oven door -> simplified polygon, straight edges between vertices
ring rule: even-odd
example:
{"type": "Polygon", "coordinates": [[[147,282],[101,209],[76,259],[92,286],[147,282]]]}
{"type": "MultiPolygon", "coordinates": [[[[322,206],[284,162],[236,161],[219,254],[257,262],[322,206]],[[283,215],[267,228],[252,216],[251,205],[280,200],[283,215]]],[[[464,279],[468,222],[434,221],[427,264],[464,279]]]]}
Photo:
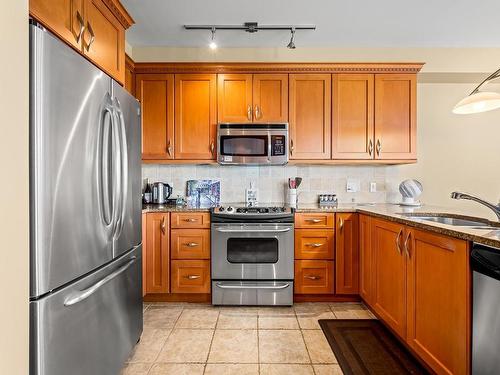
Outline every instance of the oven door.
{"type": "Polygon", "coordinates": [[[223,223],[212,223],[211,247],[212,279],[217,280],[292,280],[294,276],[294,229],[293,224],[271,223],[251,223],[245,224],[223,223]]]}

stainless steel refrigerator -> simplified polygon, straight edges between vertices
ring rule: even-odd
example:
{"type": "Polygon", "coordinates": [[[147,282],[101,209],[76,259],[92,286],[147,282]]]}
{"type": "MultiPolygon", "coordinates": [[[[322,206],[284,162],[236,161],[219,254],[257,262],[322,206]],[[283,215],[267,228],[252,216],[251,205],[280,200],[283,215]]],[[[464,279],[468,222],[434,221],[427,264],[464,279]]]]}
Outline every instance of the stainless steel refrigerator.
{"type": "Polygon", "coordinates": [[[112,79],[69,47],[39,26],[30,23],[30,220],[30,373],[38,375],[80,374],[117,375],[140,336],[143,324],[142,302],[141,229],[141,138],[139,103],[112,79]]]}

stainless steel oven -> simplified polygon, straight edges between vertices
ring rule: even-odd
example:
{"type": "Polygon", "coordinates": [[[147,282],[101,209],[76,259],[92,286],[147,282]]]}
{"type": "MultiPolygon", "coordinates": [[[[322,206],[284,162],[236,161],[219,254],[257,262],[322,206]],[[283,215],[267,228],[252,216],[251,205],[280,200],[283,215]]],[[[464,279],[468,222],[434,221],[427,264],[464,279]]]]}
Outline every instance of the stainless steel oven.
{"type": "Polygon", "coordinates": [[[218,124],[217,139],[217,159],[220,164],[231,165],[285,165],[288,161],[288,123],[272,124],[234,124],[222,123],[218,124]]]}
{"type": "Polygon", "coordinates": [[[293,215],[289,209],[278,208],[282,212],[272,212],[273,208],[223,208],[218,208],[212,213],[211,236],[212,303],[219,305],[223,304],[238,305],[291,305],[293,301],[294,254],[294,232],[293,215]]]}

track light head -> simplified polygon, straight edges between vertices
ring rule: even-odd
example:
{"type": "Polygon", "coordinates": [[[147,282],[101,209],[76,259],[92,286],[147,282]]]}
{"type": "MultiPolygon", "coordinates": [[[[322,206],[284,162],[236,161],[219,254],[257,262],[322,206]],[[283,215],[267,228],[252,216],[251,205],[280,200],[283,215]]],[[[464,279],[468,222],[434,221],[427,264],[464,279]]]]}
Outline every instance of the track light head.
{"type": "Polygon", "coordinates": [[[212,27],[211,31],[212,35],[211,37],[211,41],[209,45],[209,48],[213,50],[217,49],[217,45],[215,41],[215,36],[216,28],[214,27],[212,27]]]}
{"type": "Polygon", "coordinates": [[[290,41],[287,46],[288,49],[295,49],[296,47],[294,41],[295,32],[295,28],[292,27],[291,30],[291,37],[290,41]]]}

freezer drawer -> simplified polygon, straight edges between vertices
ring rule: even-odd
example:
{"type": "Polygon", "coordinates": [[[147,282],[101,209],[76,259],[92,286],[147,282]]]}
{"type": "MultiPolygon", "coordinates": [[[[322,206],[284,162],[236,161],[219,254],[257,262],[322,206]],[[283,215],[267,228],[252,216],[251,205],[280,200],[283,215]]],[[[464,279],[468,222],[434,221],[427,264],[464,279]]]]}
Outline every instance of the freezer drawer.
{"type": "Polygon", "coordinates": [[[143,327],[141,271],[142,248],[138,246],[103,268],[62,289],[30,303],[30,375],[86,375],[90,374],[115,375],[119,373],[121,368],[140,336],[143,327]]]}
{"type": "Polygon", "coordinates": [[[293,289],[294,291],[293,281],[212,281],[212,305],[257,305],[261,306],[274,305],[280,305],[289,306],[293,304],[293,289]]]}

